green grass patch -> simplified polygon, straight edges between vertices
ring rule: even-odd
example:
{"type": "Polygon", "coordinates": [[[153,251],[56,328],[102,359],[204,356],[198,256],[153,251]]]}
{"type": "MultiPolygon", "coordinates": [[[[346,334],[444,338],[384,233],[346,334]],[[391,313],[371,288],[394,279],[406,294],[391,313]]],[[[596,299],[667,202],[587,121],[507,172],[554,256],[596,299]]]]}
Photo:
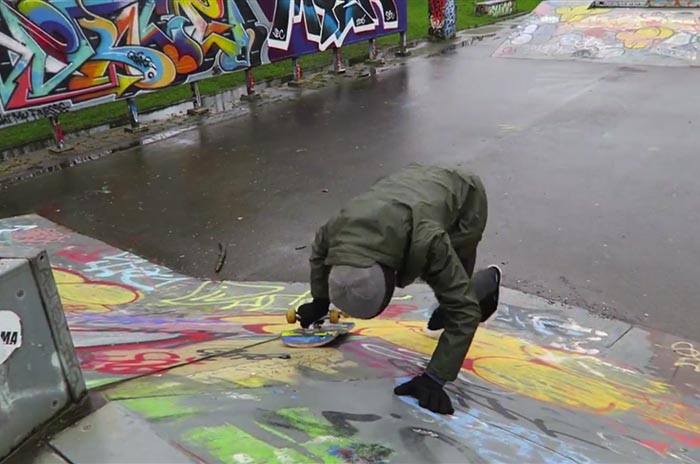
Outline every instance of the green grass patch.
{"type": "MultiPolygon", "coordinates": [[[[65,133],[69,133],[122,120],[127,117],[127,104],[123,101],[116,101],[67,113],[60,118],[65,133]]],[[[52,137],[52,130],[48,120],[39,120],[0,129],[0,150],[52,137]]],[[[165,107],[191,99],[190,86],[180,85],[136,97],[136,102],[140,113],[165,107]]],[[[407,8],[408,20],[407,37],[409,41],[426,37],[428,28],[428,11],[427,0],[408,0],[407,8]]],[[[221,75],[200,81],[200,90],[203,95],[211,95],[224,89],[244,85],[246,75],[242,72],[221,75]]],[[[474,16],[474,0],[457,0],[457,29],[460,30],[497,22],[496,18],[474,16]]],[[[292,74],[291,62],[287,60],[255,68],[256,82],[292,74]]],[[[332,63],[332,52],[328,51],[306,56],[300,59],[303,68],[308,71],[332,63]]],[[[355,59],[369,56],[366,42],[343,47],[343,58],[348,59],[355,59]]],[[[535,8],[541,0],[517,0],[517,11],[528,12],[535,8]]],[[[378,39],[378,46],[397,45],[398,34],[378,39]]]]}

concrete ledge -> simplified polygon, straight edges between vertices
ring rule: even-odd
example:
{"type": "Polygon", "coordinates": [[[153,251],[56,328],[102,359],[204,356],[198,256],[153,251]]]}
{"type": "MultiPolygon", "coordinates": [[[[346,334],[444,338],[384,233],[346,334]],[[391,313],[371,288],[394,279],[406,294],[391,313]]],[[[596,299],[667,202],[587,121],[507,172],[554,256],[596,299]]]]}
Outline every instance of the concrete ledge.
{"type": "Polygon", "coordinates": [[[287,328],[284,311],[309,299],[308,285],[299,283],[213,281],[191,278],[63,228],[33,214],[0,220],[0,244],[40,237],[47,240],[59,293],[65,284],[65,309],[89,387],[103,394],[111,405],[55,437],[50,444],[71,462],[144,462],[146,443],[152,444],[147,461],[244,462],[313,462],[341,456],[344,462],[617,462],[700,461],[700,392],[696,378],[700,363],[700,343],[598,316],[588,311],[505,288],[495,317],[480,327],[457,379],[446,387],[457,413],[441,417],[419,407],[415,401],[393,395],[394,386],[424,369],[437,342],[421,333],[436,301],[427,285],[414,285],[397,292],[381,318],[356,322],[356,331],[330,347],[292,350],[281,343],[278,335],[287,328]],[[124,454],[116,458],[121,442],[124,454]]]}
{"type": "Polygon", "coordinates": [[[489,0],[487,1],[477,2],[475,5],[475,14],[478,16],[490,16],[495,17],[508,16],[512,14],[516,11],[516,0],[489,0]]]}

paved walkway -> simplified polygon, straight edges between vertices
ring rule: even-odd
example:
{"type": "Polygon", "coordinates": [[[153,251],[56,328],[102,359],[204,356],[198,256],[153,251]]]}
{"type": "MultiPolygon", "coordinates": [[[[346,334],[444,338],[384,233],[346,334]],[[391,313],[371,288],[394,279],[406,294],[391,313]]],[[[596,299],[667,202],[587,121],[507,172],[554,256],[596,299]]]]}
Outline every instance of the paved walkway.
{"type": "MultiPolygon", "coordinates": [[[[0,245],[44,246],[50,252],[54,273],[89,387],[105,395],[108,404],[53,439],[51,445],[72,462],[190,462],[281,463],[304,462],[700,462],[700,343],[592,316],[580,309],[550,303],[506,288],[496,317],[480,328],[459,379],[448,387],[457,411],[453,417],[436,416],[391,393],[394,385],[422,369],[436,342],[420,333],[434,299],[425,286],[415,285],[398,294],[380,320],[358,321],[355,332],[333,348],[289,349],[280,342],[278,332],[291,327],[284,322],[283,312],[309,297],[303,284],[195,280],[32,215],[0,220],[0,245]]],[[[43,462],[62,462],[58,455],[46,451],[43,462]]]]}

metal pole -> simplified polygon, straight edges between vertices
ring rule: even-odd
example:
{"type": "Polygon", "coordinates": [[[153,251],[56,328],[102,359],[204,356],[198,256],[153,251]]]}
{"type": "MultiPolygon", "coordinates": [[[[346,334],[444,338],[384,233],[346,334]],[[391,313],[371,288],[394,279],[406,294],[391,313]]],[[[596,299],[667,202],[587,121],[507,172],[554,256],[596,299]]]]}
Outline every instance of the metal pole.
{"type": "Polygon", "coordinates": [[[190,84],[192,96],[193,108],[188,110],[188,115],[194,115],[205,114],[210,110],[207,108],[203,107],[200,90],[197,81],[190,84]]]}
{"type": "Polygon", "coordinates": [[[129,113],[130,127],[124,129],[128,132],[132,132],[132,133],[144,131],[148,129],[146,125],[141,125],[139,118],[138,109],[134,98],[127,98],[127,105],[129,113]]]}
{"type": "Polygon", "coordinates": [[[346,72],[346,70],[343,64],[342,59],[342,55],[340,47],[334,49],[334,70],[336,74],[342,74],[346,72]]]}
{"type": "Polygon", "coordinates": [[[369,40],[369,57],[370,61],[376,61],[378,56],[378,52],[376,44],[376,40],[377,39],[373,38],[369,40]]]}
{"type": "Polygon", "coordinates": [[[248,96],[252,96],[256,94],[255,89],[255,81],[253,73],[252,68],[248,68],[245,70],[246,84],[246,88],[247,94],[248,96]]]}
{"type": "Polygon", "coordinates": [[[298,82],[302,80],[303,74],[302,68],[300,62],[295,56],[293,59],[292,57],[292,62],[294,77],[294,81],[298,82]]]}
{"type": "Polygon", "coordinates": [[[255,81],[252,68],[248,68],[245,70],[246,88],[246,95],[241,95],[241,100],[248,101],[256,100],[262,97],[256,92],[255,87],[255,81]]]}
{"type": "Polygon", "coordinates": [[[62,128],[58,115],[53,115],[49,117],[49,121],[52,126],[54,138],[56,144],[55,147],[48,148],[51,153],[58,153],[74,149],[72,147],[65,144],[65,135],[62,128]]]}
{"type": "Polygon", "coordinates": [[[405,57],[410,55],[410,53],[407,49],[407,43],[406,32],[400,32],[399,35],[399,48],[397,52],[396,51],[396,56],[405,57]]]}

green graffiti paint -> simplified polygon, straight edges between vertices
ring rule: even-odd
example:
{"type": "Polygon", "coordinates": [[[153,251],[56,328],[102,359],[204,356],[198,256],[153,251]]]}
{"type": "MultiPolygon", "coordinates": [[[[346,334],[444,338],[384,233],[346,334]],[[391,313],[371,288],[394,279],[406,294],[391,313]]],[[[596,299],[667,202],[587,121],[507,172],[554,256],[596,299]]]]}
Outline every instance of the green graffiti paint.
{"type": "Polygon", "coordinates": [[[109,389],[106,393],[107,398],[113,400],[162,396],[191,395],[201,394],[201,386],[198,390],[195,386],[188,386],[180,382],[171,380],[165,380],[149,377],[138,379],[134,379],[109,389]]]}
{"type": "Polygon", "coordinates": [[[166,419],[175,420],[200,412],[198,409],[180,405],[178,397],[153,397],[151,398],[140,398],[124,400],[119,401],[121,404],[131,410],[140,414],[150,421],[157,421],[166,419]]]}
{"type": "Polygon", "coordinates": [[[309,412],[308,408],[285,408],[277,411],[277,414],[285,419],[291,427],[306,433],[311,437],[334,436],[338,436],[338,431],[333,427],[324,419],[320,419],[309,412]]]}
{"type": "Polygon", "coordinates": [[[308,435],[312,439],[302,444],[310,453],[319,458],[325,463],[330,464],[354,462],[371,463],[383,463],[394,451],[379,444],[368,444],[356,443],[348,437],[343,435],[340,431],[327,422],[325,418],[319,418],[309,412],[308,408],[286,408],[277,411],[276,414],[287,422],[287,425],[308,435]]]}
{"type": "Polygon", "coordinates": [[[223,426],[211,427],[203,427],[190,430],[185,433],[184,439],[191,445],[206,449],[211,455],[223,462],[238,464],[279,463],[284,464],[309,463],[309,458],[290,448],[276,448],[260,440],[232,425],[228,424],[223,426]]]}
{"type": "Polygon", "coordinates": [[[277,430],[272,427],[260,422],[255,422],[257,426],[258,426],[265,431],[290,442],[294,442],[294,439],[287,435],[277,430]]]}
{"type": "Polygon", "coordinates": [[[261,433],[266,432],[275,437],[269,437],[267,441],[278,442],[278,446],[268,443],[257,437],[230,424],[192,429],[184,433],[183,438],[188,445],[207,450],[216,459],[226,462],[253,464],[260,463],[275,463],[286,464],[315,462],[329,464],[341,464],[359,462],[369,464],[385,463],[393,451],[379,444],[368,444],[358,443],[348,437],[339,436],[334,427],[323,418],[316,417],[306,408],[285,408],[265,415],[266,423],[255,421],[261,433]]]}
{"type": "Polygon", "coordinates": [[[114,377],[107,377],[109,378],[89,379],[86,380],[86,385],[88,389],[92,390],[121,380],[120,378],[114,377]]]}

